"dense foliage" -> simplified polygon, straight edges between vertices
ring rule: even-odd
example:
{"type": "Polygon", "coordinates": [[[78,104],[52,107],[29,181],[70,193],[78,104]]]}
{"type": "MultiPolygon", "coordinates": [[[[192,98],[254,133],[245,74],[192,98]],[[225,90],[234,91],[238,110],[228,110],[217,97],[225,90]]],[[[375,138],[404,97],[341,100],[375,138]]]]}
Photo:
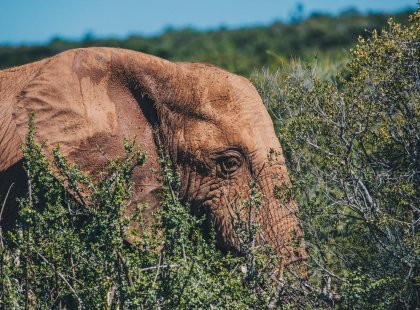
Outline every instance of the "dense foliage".
{"type": "MultiPolygon", "coordinates": [[[[389,309],[414,308],[420,304],[419,176],[420,124],[420,12],[414,13],[407,28],[391,20],[385,30],[360,39],[351,53],[349,63],[318,63],[318,68],[298,61],[286,61],[292,52],[303,58],[317,50],[329,51],[352,45],[352,38],[371,26],[380,27],[386,17],[382,15],[365,16],[349,12],[337,18],[319,15],[288,25],[277,23],[267,28],[216,31],[205,33],[190,31],[168,31],[160,37],[147,39],[134,36],[125,41],[112,40],[96,41],[88,38],[80,43],[55,40],[45,47],[0,47],[1,65],[6,66],[44,57],[74,46],[105,45],[133,48],[173,59],[208,61],[237,72],[248,73],[255,67],[266,65],[267,69],[254,73],[252,78],[273,118],[284,150],[293,185],[292,192],[300,207],[300,215],[309,255],[308,261],[309,279],[301,279],[290,271],[279,277],[276,272],[278,261],[269,248],[252,246],[258,227],[237,218],[235,233],[241,237],[246,255],[239,257],[221,252],[215,245],[214,231],[202,236],[201,229],[203,219],[191,215],[178,198],[179,179],[169,160],[161,153],[163,191],[159,210],[152,219],[144,217],[145,204],[127,213],[131,193],[133,169],[148,160],[132,142],[125,141],[126,153],[124,157],[110,162],[107,170],[95,180],[84,175],[60,155],[59,149],[46,156],[42,147],[33,141],[33,127],[23,148],[29,192],[20,202],[20,214],[15,229],[5,232],[0,229],[0,308],[155,309],[243,309],[290,308],[389,309]],[[268,68],[281,65],[277,72],[268,68]]],[[[257,213],[260,206],[259,193],[253,190],[253,195],[241,207],[257,213]]]]}
{"type": "MultiPolygon", "coordinates": [[[[168,29],[161,35],[149,38],[136,35],[131,36],[126,39],[96,39],[90,35],[86,35],[85,39],[80,42],[70,41],[60,38],[54,38],[48,45],[32,46],[0,46],[0,69],[23,64],[51,56],[68,49],[81,47],[98,46],[104,46],[126,48],[151,54],[175,61],[197,61],[210,63],[240,74],[248,76],[253,70],[263,67],[274,67],[286,62],[293,58],[300,58],[306,60],[311,60],[315,57],[327,58],[329,62],[342,62],[347,50],[352,46],[359,35],[366,35],[368,30],[382,29],[390,15],[375,13],[364,15],[353,10],[349,10],[336,17],[322,14],[314,14],[310,17],[303,20],[296,17],[293,23],[276,22],[269,26],[252,27],[233,30],[222,29],[203,32],[192,29],[174,30],[168,29]]],[[[394,15],[394,19],[403,22],[408,20],[408,11],[394,15]]]]}
{"type": "Polygon", "coordinates": [[[420,238],[419,234],[420,202],[420,38],[420,11],[411,17],[411,26],[403,27],[391,20],[387,30],[383,30],[381,35],[374,31],[369,39],[360,38],[345,73],[334,78],[322,80],[317,77],[313,68],[297,63],[274,72],[263,71],[253,77],[266,104],[276,121],[279,136],[286,155],[296,198],[301,209],[301,216],[310,257],[308,264],[312,274],[311,283],[322,291],[331,304],[346,308],[374,309],[395,308],[414,308],[420,304],[420,238]]]}
{"type": "MultiPolygon", "coordinates": [[[[15,227],[7,232],[0,231],[1,250],[0,265],[0,307],[8,309],[34,308],[39,309],[130,309],[134,308],[149,309],[191,309],[223,308],[236,309],[273,307],[284,301],[284,292],[276,289],[284,283],[271,273],[279,263],[269,248],[255,246],[256,223],[237,219],[235,232],[241,236],[241,247],[248,249],[244,256],[238,257],[224,254],[216,248],[215,233],[211,231],[205,241],[200,229],[202,220],[191,215],[188,207],[179,202],[177,191],[180,184],[177,174],[172,170],[170,161],[162,155],[162,181],[164,185],[159,209],[152,219],[142,217],[147,206],[139,205],[136,210],[128,210],[131,194],[133,169],[145,162],[146,157],[133,143],[125,142],[126,156],[110,162],[107,171],[94,181],[83,174],[61,156],[58,148],[54,150],[52,164],[44,154],[43,148],[34,141],[34,130],[32,126],[23,150],[29,190],[28,197],[20,201],[20,214],[15,227]]],[[[260,203],[258,192],[254,190],[249,200],[241,206],[250,212],[258,210],[260,203]]]]}

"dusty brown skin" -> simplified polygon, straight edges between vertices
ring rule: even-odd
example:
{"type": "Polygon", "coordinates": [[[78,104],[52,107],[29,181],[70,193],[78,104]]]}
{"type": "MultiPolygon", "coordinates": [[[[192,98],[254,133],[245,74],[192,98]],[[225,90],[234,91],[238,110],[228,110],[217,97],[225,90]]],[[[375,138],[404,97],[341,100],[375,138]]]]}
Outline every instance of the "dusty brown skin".
{"type": "Polygon", "coordinates": [[[21,167],[22,157],[19,147],[26,135],[29,117],[32,112],[36,113],[37,141],[46,143],[49,150],[60,143],[62,153],[87,172],[94,175],[103,168],[108,158],[115,158],[123,154],[123,137],[135,139],[150,156],[145,166],[135,171],[135,186],[133,202],[149,202],[152,210],[156,205],[158,192],[161,187],[154,172],[160,169],[157,159],[158,140],[179,169],[182,183],[181,197],[192,206],[192,213],[208,213],[218,227],[220,246],[234,250],[237,246],[231,225],[231,214],[235,203],[248,196],[248,185],[251,179],[258,177],[258,186],[264,197],[264,204],[257,219],[262,229],[259,239],[271,244],[288,265],[305,257],[302,234],[295,216],[296,206],[292,200],[281,203],[273,197],[274,186],[288,185],[289,181],[283,156],[270,163],[266,158],[271,149],[281,154],[281,148],[275,135],[272,122],[257,92],[248,80],[209,65],[196,63],[174,63],[155,57],[127,50],[106,48],[90,48],[67,51],[51,58],[23,66],[0,71],[0,195],[3,200],[12,183],[6,207],[2,215],[2,225],[9,223],[16,212],[15,197],[25,194],[25,177],[21,167]],[[291,242],[301,244],[297,247],[291,247],[291,242]]]}

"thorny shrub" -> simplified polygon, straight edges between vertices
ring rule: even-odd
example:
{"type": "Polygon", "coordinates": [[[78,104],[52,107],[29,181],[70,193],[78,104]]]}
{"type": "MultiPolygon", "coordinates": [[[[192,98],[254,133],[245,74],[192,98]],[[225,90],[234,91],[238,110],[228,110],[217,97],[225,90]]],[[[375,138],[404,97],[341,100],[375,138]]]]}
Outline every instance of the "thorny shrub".
{"type": "MultiPolygon", "coordinates": [[[[210,232],[208,238],[204,238],[201,229],[203,219],[191,215],[189,207],[180,203],[178,196],[179,178],[169,159],[161,154],[161,180],[163,187],[158,210],[150,220],[142,216],[148,205],[139,205],[134,212],[127,212],[133,186],[132,177],[133,169],[144,164],[146,156],[133,142],[125,141],[125,157],[109,162],[107,171],[94,180],[84,174],[74,165],[68,163],[57,147],[53,152],[51,162],[44,153],[44,148],[34,141],[35,130],[31,121],[29,133],[23,151],[28,182],[28,197],[20,199],[19,217],[14,228],[6,232],[0,231],[1,248],[0,267],[0,307],[8,309],[133,309],[208,309],[256,309],[277,307],[281,303],[293,304],[293,300],[284,298],[283,291],[278,289],[282,283],[275,275],[275,268],[279,265],[269,248],[256,246],[254,240],[258,230],[256,223],[245,222],[241,217],[232,218],[236,233],[246,253],[242,256],[223,253],[216,247],[215,231],[210,232]]],[[[259,208],[258,192],[254,189],[249,200],[238,206],[237,215],[249,208],[249,212],[257,212],[259,208]]]]}
{"type": "Polygon", "coordinates": [[[319,79],[314,68],[296,62],[275,72],[263,71],[254,75],[254,80],[274,120],[284,151],[293,186],[293,193],[300,207],[300,218],[303,225],[309,254],[308,267],[310,271],[309,291],[315,292],[316,298],[309,298],[306,303],[317,307],[321,299],[332,307],[367,309],[414,308],[420,304],[420,276],[419,272],[420,252],[419,236],[420,206],[419,188],[420,176],[420,10],[411,16],[411,25],[404,27],[390,20],[389,27],[379,34],[375,30],[368,39],[360,38],[343,73],[328,79],[319,79]]]}

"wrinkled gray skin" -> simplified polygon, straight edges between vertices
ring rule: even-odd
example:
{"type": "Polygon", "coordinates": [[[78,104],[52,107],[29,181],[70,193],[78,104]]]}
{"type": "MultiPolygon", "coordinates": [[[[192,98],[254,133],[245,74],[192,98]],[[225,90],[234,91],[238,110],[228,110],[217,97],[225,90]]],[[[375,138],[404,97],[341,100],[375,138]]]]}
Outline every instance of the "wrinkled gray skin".
{"type": "MultiPolygon", "coordinates": [[[[238,243],[232,228],[232,215],[238,203],[249,196],[249,183],[254,179],[264,199],[257,220],[261,228],[257,242],[268,242],[282,258],[286,265],[304,258],[303,236],[296,217],[296,204],[286,199],[276,200],[273,195],[274,186],[289,186],[289,180],[280,145],[274,131],[272,122],[256,90],[248,80],[212,66],[198,63],[174,63],[143,54],[125,50],[105,48],[89,48],[69,51],[43,61],[7,70],[0,71],[0,192],[4,196],[11,183],[15,183],[3,219],[14,213],[13,197],[24,194],[24,180],[20,168],[22,156],[17,146],[25,138],[30,113],[36,112],[35,125],[38,129],[36,140],[46,142],[48,150],[60,143],[62,152],[85,171],[93,175],[102,169],[107,158],[114,158],[123,154],[123,137],[133,138],[149,153],[149,162],[134,173],[135,189],[132,203],[149,202],[152,210],[157,204],[157,193],[161,187],[152,171],[160,169],[157,157],[159,143],[176,165],[181,175],[181,198],[192,206],[192,213],[206,213],[217,224],[219,245],[225,248],[238,250],[238,243]],[[268,154],[274,151],[280,155],[269,161],[268,154]]],[[[245,212],[241,218],[248,220],[245,212]]]]}

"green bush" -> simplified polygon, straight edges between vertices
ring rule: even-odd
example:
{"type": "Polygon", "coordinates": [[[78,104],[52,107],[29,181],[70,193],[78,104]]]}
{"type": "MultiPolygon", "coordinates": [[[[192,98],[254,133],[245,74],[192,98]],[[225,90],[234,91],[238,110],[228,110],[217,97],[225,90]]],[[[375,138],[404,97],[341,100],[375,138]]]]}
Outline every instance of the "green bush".
{"type": "MultiPolygon", "coordinates": [[[[19,216],[15,228],[5,232],[0,229],[0,308],[77,309],[208,309],[326,308],[385,309],[415,308],[420,303],[419,246],[419,200],[420,26],[420,12],[412,16],[410,26],[404,27],[391,21],[388,28],[379,35],[374,31],[369,39],[360,39],[348,65],[327,63],[328,68],[316,68],[296,62],[286,63],[281,56],[271,53],[284,66],[276,72],[263,71],[253,76],[254,80],[274,120],[285,154],[293,185],[292,193],[300,206],[300,216],[309,253],[308,268],[310,275],[309,280],[299,279],[290,271],[280,280],[273,276],[279,261],[269,248],[251,246],[259,228],[253,223],[246,223],[237,218],[234,227],[246,255],[238,257],[221,252],[215,245],[215,231],[210,231],[204,239],[201,230],[203,219],[190,215],[188,206],[182,205],[178,198],[179,179],[169,159],[161,155],[163,189],[159,211],[150,220],[143,217],[147,205],[139,205],[134,212],[127,212],[132,187],[131,172],[148,160],[133,142],[125,141],[126,156],[110,162],[107,170],[95,180],[86,176],[62,157],[58,148],[47,159],[42,146],[35,143],[32,126],[23,149],[29,194],[19,201],[19,216]]],[[[254,191],[252,197],[240,207],[259,212],[258,192],[254,191]]]]}
{"type": "Polygon", "coordinates": [[[411,16],[411,25],[404,27],[390,20],[388,28],[379,35],[375,30],[369,39],[360,38],[349,63],[340,75],[332,78],[319,78],[317,69],[296,62],[275,72],[263,71],[254,75],[254,80],[274,120],[286,156],[295,195],[301,210],[300,216],[305,229],[305,236],[310,256],[308,264],[311,275],[310,285],[312,290],[319,292],[331,306],[342,308],[380,309],[385,308],[414,308],[420,304],[419,244],[420,158],[420,11],[411,16]]]}
{"type": "MultiPolygon", "coordinates": [[[[20,200],[19,217],[15,227],[4,234],[0,229],[1,252],[0,263],[0,307],[8,309],[134,309],[208,309],[255,309],[276,307],[280,303],[293,304],[294,300],[284,298],[284,292],[277,289],[281,282],[271,274],[278,263],[269,248],[253,246],[258,229],[254,224],[237,220],[235,233],[244,237],[242,247],[247,249],[246,255],[238,257],[222,253],[215,245],[215,232],[209,232],[209,238],[204,239],[200,228],[203,220],[190,215],[189,207],[181,204],[178,198],[179,178],[166,157],[161,156],[163,188],[159,210],[153,216],[153,220],[143,218],[143,211],[148,207],[140,204],[135,212],[126,213],[133,184],[131,178],[133,169],[147,161],[146,157],[133,143],[125,141],[125,157],[110,162],[107,170],[96,180],[87,177],[60,155],[59,149],[54,149],[51,163],[44,154],[43,147],[34,142],[34,129],[31,124],[28,137],[23,149],[29,192],[27,197],[20,200]],[[139,227],[131,225],[134,221],[139,227]]],[[[250,198],[242,207],[257,210],[259,206],[258,192],[254,191],[250,198]]]]}

